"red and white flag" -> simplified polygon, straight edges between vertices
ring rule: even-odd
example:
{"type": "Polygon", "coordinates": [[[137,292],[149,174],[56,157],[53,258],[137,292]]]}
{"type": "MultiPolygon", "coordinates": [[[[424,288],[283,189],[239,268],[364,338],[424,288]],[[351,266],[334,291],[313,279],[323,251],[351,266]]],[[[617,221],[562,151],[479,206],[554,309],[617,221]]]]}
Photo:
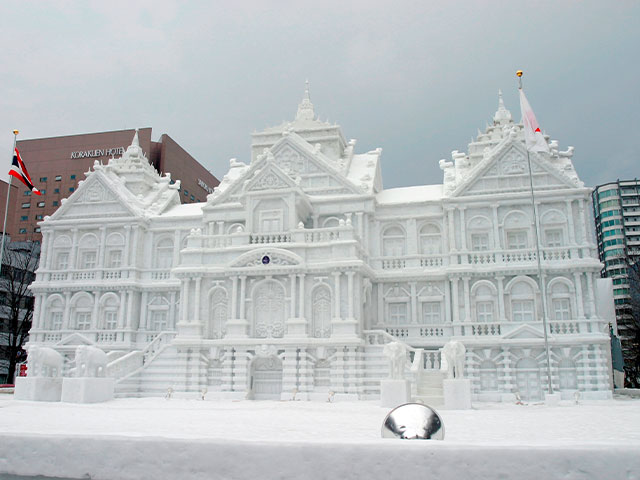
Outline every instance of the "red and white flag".
{"type": "Polygon", "coordinates": [[[41,192],[34,186],[30,176],[25,165],[22,160],[17,148],[15,148],[14,151],[12,166],[9,172],[9,174],[17,178],[27,186],[33,193],[37,195],[41,195],[41,192]]]}
{"type": "Polygon", "coordinates": [[[550,153],[549,145],[543,135],[540,128],[533,111],[521,87],[520,90],[520,104],[524,129],[525,142],[527,150],[534,152],[543,152],[550,153]]]}

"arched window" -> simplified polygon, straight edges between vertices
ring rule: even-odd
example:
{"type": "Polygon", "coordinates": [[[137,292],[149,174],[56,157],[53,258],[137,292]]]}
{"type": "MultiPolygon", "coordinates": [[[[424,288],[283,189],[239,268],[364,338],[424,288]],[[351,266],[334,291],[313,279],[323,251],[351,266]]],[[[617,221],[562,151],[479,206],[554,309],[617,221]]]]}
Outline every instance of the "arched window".
{"type": "Polygon", "coordinates": [[[169,301],[164,295],[156,294],[151,299],[148,304],[147,313],[148,316],[147,321],[148,329],[152,331],[159,332],[166,331],[169,327],[169,301]]]}
{"type": "Polygon", "coordinates": [[[383,256],[404,256],[406,252],[405,232],[398,226],[394,226],[386,229],[383,235],[383,256]]]}
{"type": "Polygon", "coordinates": [[[314,289],[312,300],[312,336],[318,338],[328,338],[331,334],[331,293],[329,289],[326,285],[321,285],[314,289]]]}
{"type": "Polygon", "coordinates": [[[56,297],[51,300],[48,304],[49,316],[49,328],[52,330],[59,330],[62,328],[63,320],[64,308],[64,304],[62,298],[56,297]]]}
{"type": "Polygon", "coordinates": [[[112,233],[107,237],[106,242],[106,253],[105,266],[108,268],[118,268],[122,266],[124,245],[124,239],[122,235],[118,233],[112,233]]]}
{"type": "Polygon", "coordinates": [[[496,298],[496,293],[493,286],[484,282],[478,284],[475,288],[472,289],[472,298],[474,302],[476,321],[480,322],[489,323],[496,321],[496,310],[495,306],[496,298]]]}
{"type": "Polygon", "coordinates": [[[101,315],[101,324],[103,329],[110,330],[115,330],[118,325],[118,314],[120,301],[116,295],[112,294],[107,294],[102,298],[101,315]]]}
{"type": "Polygon", "coordinates": [[[98,238],[93,234],[85,234],[80,240],[78,244],[78,268],[86,270],[92,270],[96,268],[97,262],[98,238]]]}
{"type": "Polygon", "coordinates": [[[422,254],[441,254],[441,243],[442,245],[440,228],[436,225],[432,224],[426,224],[421,228],[419,242],[422,254]]]}
{"type": "Polygon", "coordinates": [[[216,339],[223,338],[226,332],[225,328],[227,319],[227,292],[222,288],[217,288],[211,293],[210,312],[210,317],[207,330],[207,338],[216,339]]]}
{"type": "Polygon", "coordinates": [[[171,238],[166,237],[161,239],[156,243],[155,252],[154,267],[161,269],[171,269],[173,262],[173,242],[171,238]]]}
{"type": "Polygon", "coordinates": [[[513,285],[510,292],[511,296],[511,305],[512,321],[517,322],[530,323],[535,321],[535,294],[531,285],[524,281],[519,281],[513,285]]]}
{"type": "Polygon", "coordinates": [[[480,365],[479,369],[480,377],[480,391],[498,391],[497,368],[496,364],[492,361],[487,359],[483,361],[480,365]]]}
{"type": "Polygon", "coordinates": [[[336,217],[330,217],[328,218],[327,218],[323,221],[322,228],[329,228],[338,227],[339,225],[339,219],[336,217]]]}
{"type": "Polygon", "coordinates": [[[504,225],[505,245],[506,249],[528,249],[532,243],[530,240],[531,223],[527,215],[520,211],[515,211],[508,213],[504,220],[504,225]]]}
{"type": "Polygon", "coordinates": [[[53,268],[57,270],[64,270],[68,269],[69,265],[69,257],[72,243],[70,237],[63,235],[56,238],[54,242],[54,261],[53,268]]]}
{"type": "Polygon", "coordinates": [[[89,294],[82,294],[77,297],[73,303],[73,317],[75,329],[80,330],[88,330],[92,328],[92,321],[93,299],[89,294]]]}
{"type": "Polygon", "coordinates": [[[256,285],[254,289],[253,296],[254,332],[256,337],[261,338],[280,338],[284,336],[285,322],[285,297],[284,290],[281,284],[273,280],[267,280],[256,285]]]}
{"type": "Polygon", "coordinates": [[[491,222],[486,217],[476,216],[469,220],[468,224],[467,233],[470,247],[474,251],[486,251],[492,249],[493,245],[491,233],[491,222]]]}
{"type": "Polygon", "coordinates": [[[573,317],[571,301],[572,297],[569,286],[564,281],[558,281],[553,283],[550,289],[551,309],[554,320],[569,320],[573,317]]]}
{"type": "Polygon", "coordinates": [[[541,216],[541,228],[543,232],[543,241],[545,247],[560,247],[566,244],[566,232],[567,228],[565,215],[561,212],[557,210],[550,210],[541,216]]]}

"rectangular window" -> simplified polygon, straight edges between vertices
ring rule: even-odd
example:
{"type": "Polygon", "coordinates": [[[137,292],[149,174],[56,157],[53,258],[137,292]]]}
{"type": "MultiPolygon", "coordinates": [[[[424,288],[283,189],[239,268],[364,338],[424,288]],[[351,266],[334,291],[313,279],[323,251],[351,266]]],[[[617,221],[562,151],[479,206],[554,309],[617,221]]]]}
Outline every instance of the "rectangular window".
{"type": "Polygon", "coordinates": [[[192,201],[196,200],[195,199],[194,195],[190,195],[190,200],[192,201]]]}
{"type": "Polygon", "coordinates": [[[41,195],[45,195],[46,194],[46,190],[45,189],[41,189],[40,191],[41,195]]]}
{"type": "Polygon", "coordinates": [[[27,233],[27,229],[25,228],[20,228],[19,231],[20,234],[25,234],[27,233]]]}
{"type": "Polygon", "coordinates": [[[545,231],[545,241],[547,247],[559,247],[563,245],[563,233],[561,229],[550,229],[545,231]]]}
{"type": "Polygon", "coordinates": [[[59,205],[59,202],[57,201],[53,201],[52,204],[55,208],[56,207],[59,205]]]}
{"type": "Polygon", "coordinates": [[[533,313],[534,313],[533,304],[533,300],[512,300],[512,306],[513,322],[533,322],[534,318],[533,313]]]}
{"type": "Polygon", "coordinates": [[[154,331],[161,331],[166,330],[167,326],[167,312],[163,310],[155,310],[151,312],[151,326],[154,331]]]}
{"type": "Polygon", "coordinates": [[[21,221],[26,221],[28,220],[28,216],[24,215],[25,216],[21,216],[21,221]]]}
{"type": "Polygon", "coordinates": [[[475,233],[471,235],[471,239],[472,247],[473,251],[485,251],[489,250],[489,245],[488,234],[484,233],[475,233]]]}
{"type": "Polygon", "coordinates": [[[527,231],[511,231],[507,233],[507,249],[526,249],[528,246],[527,231]]]}
{"type": "Polygon", "coordinates": [[[55,181],[61,181],[62,177],[61,175],[57,175],[55,178],[55,181]]]}
{"type": "Polygon", "coordinates": [[[186,190],[183,191],[184,196],[188,196],[188,191],[186,190]]]}
{"type": "Polygon", "coordinates": [[[40,233],[41,229],[40,227],[35,227],[34,230],[35,233],[40,233]]]}
{"type": "Polygon", "coordinates": [[[115,330],[117,327],[117,311],[106,311],[105,314],[105,328],[108,330],[115,330]]]}
{"type": "Polygon", "coordinates": [[[62,327],[63,313],[61,312],[52,312],[51,317],[51,329],[56,330],[60,330],[62,327]]]}
{"type": "Polygon", "coordinates": [[[489,301],[482,302],[478,302],[476,305],[477,321],[479,322],[490,323],[494,321],[494,306],[493,302],[489,301]]]}
{"type": "Polygon", "coordinates": [[[54,194],[55,192],[56,194],[60,193],[60,189],[59,188],[55,188],[54,190],[54,194]]]}
{"type": "Polygon", "coordinates": [[[36,220],[43,220],[43,215],[41,214],[37,215],[35,217],[36,220]]]}
{"type": "Polygon", "coordinates": [[[30,208],[30,205],[32,204],[28,203],[22,203],[22,208],[30,208]]]}
{"type": "Polygon", "coordinates": [[[440,306],[440,302],[423,302],[422,305],[423,323],[428,324],[438,324],[442,323],[441,310],[440,306]]]}
{"type": "Polygon", "coordinates": [[[82,253],[82,268],[85,269],[91,269],[95,268],[96,264],[96,252],[94,251],[87,251],[82,253]]]}
{"type": "Polygon", "coordinates": [[[72,180],[76,179],[76,175],[74,174],[70,176],[71,181],[72,180]]]}
{"type": "Polygon", "coordinates": [[[267,233],[272,232],[280,232],[281,228],[282,210],[270,210],[266,211],[260,211],[260,218],[261,232],[267,233]]]}
{"type": "Polygon", "coordinates": [[[77,315],[77,329],[80,330],[89,330],[91,326],[91,313],[89,312],[78,312],[77,315]]]}
{"type": "Polygon", "coordinates": [[[60,270],[65,270],[68,268],[69,258],[69,253],[67,252],[59,252],[57,256],[57,262],[56,260],[57,269],[60,270]]]}
{"type": "Polygon", "coordinates": [[[122,256],[122,251],[120,250],[113,250],[109,252],[108,263],[108,268],[117,268],[121,266],[122,256]]]}
{"type": "Polygon", "coordinates": [[[40,177],[39,181],[42,182],[47,182],[47,177],[40,177]]]}
{"type": "Polygon", "coordinates": [[[75,190],[75,188],[74,187],[70,187],[69,190],[69,192],[74,192],[75,190]]]}
{"type": "Polygon", "coordinates": [[[42,202],[38,202],[37,205],[39,207],[43,207],[45,206],[45,202],[43,200],[42,202]]]}
{"type": "Polygon", "coordinates": [[[570,304],[568,298],[560,298],[558,299],[553,299],[553,306],[554,316],[555,320],[570,320],[570,304]]]}
{"type": "Polygon", "coordinates": [[[388,307],[389,313],[389,325],[402,325],[407,323],[407,303],[401,302],[403,303],[389,303],[388,307]]]}
{"type": "Polygon", "coordinates": [[[24,193],[25,196],[31,196],[32,193],[31,190],[25,190],[24,193]]]}

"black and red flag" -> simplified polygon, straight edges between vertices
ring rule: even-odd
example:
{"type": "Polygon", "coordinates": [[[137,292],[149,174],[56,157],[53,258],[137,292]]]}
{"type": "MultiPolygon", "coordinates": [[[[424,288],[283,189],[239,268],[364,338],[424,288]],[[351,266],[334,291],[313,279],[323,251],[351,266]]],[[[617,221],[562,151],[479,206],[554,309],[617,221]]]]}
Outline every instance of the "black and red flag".
{"type": "Polygon", "coordinates": [[[34,186],[30,176],[25,165],[22,160],[17,148],[15,148],[14,151],[12,166],[9,172],[9,174],[17,178],[25,184],[33,193],[37,195],[41,195],[41,192],[34,186]]]}

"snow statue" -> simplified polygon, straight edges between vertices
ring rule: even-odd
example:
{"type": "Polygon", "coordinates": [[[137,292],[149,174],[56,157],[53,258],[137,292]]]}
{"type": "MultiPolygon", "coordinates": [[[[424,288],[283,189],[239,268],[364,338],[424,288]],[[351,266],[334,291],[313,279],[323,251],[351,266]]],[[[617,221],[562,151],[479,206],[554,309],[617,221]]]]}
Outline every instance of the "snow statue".
{"type": "Polygon", "coordinates": [[[70,378],[66,377],[63,379],[62,392],[62,401],[74,403],[92,403],[101,402],[112,400],[114,396],[115,382],[114,378],[106,377],[108,358],[106,353],[98,347],[86,345],[81,345],[76,348],[75,359],[75,368],[74,377],[70,378]]]}
{"type": "Polygon", "coordinates": [[[93,346],[81,345],[76,348],[75,363],[75,376],[80,378],[85,377],[105,377],[107,362],[107,356],[105,352],[99,348],[93,346]]]}
{"type": "Polygon", "coordinates": [[[63,359],[62,355],[53,349],[48,347],[34,345],[28,346],[28,357],[27,361],[28,367],[28,375],[35,377],[61,377],[62,373],[63,359]]]}
{"type": "Polygon", "coordinates": [[[458,341],[452,340],[445,344],[442,350],[446,363],[449,380],[454,378],[459,379],[463,378],[465,355],[466,349],[462,343],[458,341]]]}
{"type": "Polygon", "coordinates": [[[398,342],[392,342],[385,345],[383,349],[383,354],[389,359],[390,365],[390,373],[389,378],[394,379],[404,379],[404,374],[406,358],[406,350],[404,345],[398,342]]]}
{"type": "Polygon", "coordinates": [[[28,368],[26,377],[16,377],[14,398],[18,400],[41,401],[60,401],[63,381],[62,375],[63,365],[63,359],[62,355],[52,348],[35,345],[30,345],[27,347],[28,353],[27,363],[28,368]]]}

